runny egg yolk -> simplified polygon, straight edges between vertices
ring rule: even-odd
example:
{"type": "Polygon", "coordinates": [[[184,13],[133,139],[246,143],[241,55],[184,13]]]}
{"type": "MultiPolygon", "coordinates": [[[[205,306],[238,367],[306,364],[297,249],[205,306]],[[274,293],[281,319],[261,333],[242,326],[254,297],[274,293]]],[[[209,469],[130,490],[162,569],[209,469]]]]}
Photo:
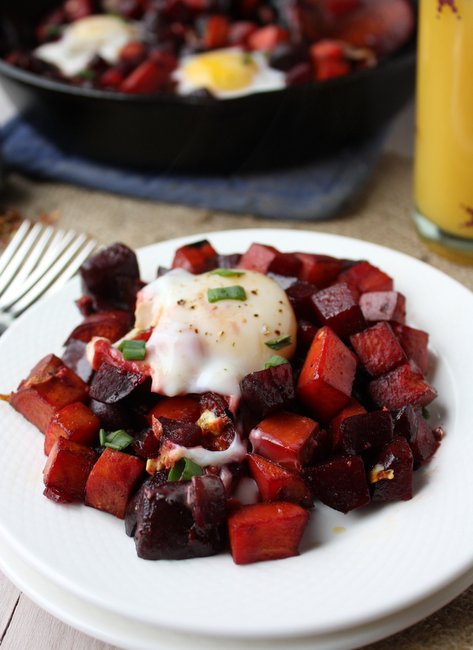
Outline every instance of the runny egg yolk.
{"type": "Polygon", "coordinates": [[[245,375],[264,368],[265,361],[276,354],[290,360],[295,350],[297,325],[294,313],[285,293],[276,282],[263,274],[242,270],[238,276],[223,277],[212,273],[193,275],[181,269],[176,269],[159,278],[142,289],[138,295],[135,330],[153,329],[146,346],[146,362],[152,378],[152,391],[170,396],[182,394],[212,391],[222,394],[240,396],[240,382],[245,375]],[[224,288],[239,285],[246,296],[244,300],[226,299],[210,302],[208,290],[224,288]],[[283,346],[275,351],[272,346],[275,339],[284,338],[283,346]]]}
{"type": "Polygon", "coordinates": [[[182,76],[189,85],[206,88],[214,92],[228,92],[241,90],[251,85],[258,70],[255,60],[238,50],[220,50],[206,53],[189,59],[182,67],[182,76]]]}

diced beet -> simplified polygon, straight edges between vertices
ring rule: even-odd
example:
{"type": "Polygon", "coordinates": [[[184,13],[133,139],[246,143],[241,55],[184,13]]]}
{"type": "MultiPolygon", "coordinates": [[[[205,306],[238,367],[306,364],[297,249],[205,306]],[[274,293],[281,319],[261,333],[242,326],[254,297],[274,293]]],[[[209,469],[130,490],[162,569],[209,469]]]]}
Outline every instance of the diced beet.
{"type": "Polygon", "coordinates": [[[320,429],[318,423],[311,419],[291,412],[280,411],[263,420],[251,431],[249,438],[254,452],[277,463],[290,470],[298,472],[311,461],[316,443],[316,438],[320,429]]]}
{"type": "Polygon", "coordinates": [[[168,397],[163,399],[152,408],[148,415],[149,422],[151,423],[152,416],[159,418],[163,417],[178,420],[184,422],[190,422],[194,423],[200,418],[201,410],[198,397],[186,395],[182,396],[168,397]]]}
{"type": "Polygon", "coordinates": [[[295,398],[295,391],[293,375],[291,365],[287,363],[245,375],[240,384],[242,403],[242,408],[249,410],[253,416],[258,421],[270,414],[282,409],[289,407],[293,402],[295,398]]]}
{"type": "Polygon", "coordinates": [[[350,341],[358,357],[365,368],[372,376],[377,377],[386,373],[398,366],[406,362],[406,356],[402,347],[389,324],[382,321],[350,337],[350,341]]]}
{"type": "Polygon", "coordinates": [[[97,301],[109,306],[109,308],[133,311],[136,297],[136,293],[140,285],[139,278],[139,270],[136,255],[131,249],[123,244],[115,243],[91,257],[82,264],[80,271],[84,293],[89,295],[97,301]]]}
{"type": "Polygon", "coordinates": [[[249,505],[242,507],[228,518],[228,529],[232,556],[235,564],[246,564],[254,562],[280,559],[298,555],[301,539],[309,519],[309,513],[298,505],[286,502],[275,502],[249,505]]]}
{"type": "Polygon", "coordinates": [[[106,448],[94,466],[89,476],[86,484],[85,499],[86,505],[102,510],[122,519],[124,518],[127,504],[145,468],[145,464],[141,459],[113,449],[106,448]]]}
{"type": "Polygon", "coordinates": [[[362,312],[349,286],[345,283],[337,283],[318,292],[313,296],[312,301],[313,308],[318,321],[323,325],[329,326],[339,337],[345,338],[363,329],[366,325],[362,312]]]}
{"type": "Polygon", "coordinates": [[[426,406],[435,398],[437,394],[434,388],[427,382],[422,374],[417,368],[407,364],[403,364],[385,375],[372,381],[369,386],[369,392],[371,397],[376,404],[381,407],[385,406],[390,410],[397,410],[409,404],[415,406],[426,406]]]}
{"type": "Polygon", "coordinates": [[[44,450],[46,455],[49,455],[51,448],[59,437],[63,437],[86,446],[93,446],[98,439],[98,434],[100,426],[100,419],[84,404],[80,402],[75,402],[64,407],[56,412],[51,419],[45,433],[45,439],[44,450]]]}
{"type": "Polygon", "coordinates": [[[88,383],[92,377],[93,371],[87,358],[86,352],[87,344],[82,341],[72,339],[66,346],[62,358],[62,360],[66,366],[76,373],[84,382],[88,383]]]}
{"type": "Polygon", "coordinates": [[[298,320],[303,319],[314,320],[312,300],[317,291],[315,285],[304,281],[295,281],[291,286],[286,289],[286,293],[298,320]]]}
{"type": "Polygon", "coordinates": [[[216,14],[212,14],[204,17],[198,20],[197,23],[198,32],[201,38],[203,49],[207,50],[219,48],[223,48],[227,44],[230,30],[230,22],[228,18],[222,15],[216,14]]]}
{"type": "Polygon", "coordinates": [[[342,269],[342,260],[324,255],[305,253],[297,253],[294,255],[301,261],[302,265],[299,274],[299,279],[306,281],[313,284],[319,289],[324,288],[335,281],[342,269]]]}
{"type": "Polygon", "coordinates": [[[17,391],[12,393],[10,399],[10,404],[27,419],[35,425],[40,431],[45,432],[50,421],[55,412],[65,406],[74,402],[87,400],[87,385],[57,357],[51,354],[43,358],[31,371],[28,377],[20,383],[17,391]]]}
{"type": "Polygon", "coordinates": [[[223,526],[226,517],[225,506],[225,496],[222,482],[217,476],[193,477],[191,481],[168,482],[160,486],[146,486],[143,491],[140,505],[137,510],[137,519],[135,535],[135,542],[138,556],[148,560],[169,559],[182,559],[213,555],[221,551],[224,543],[223,526]]]}
{"type": "Polygon", "coordinates": [[[272,246],[255,243],[253,243],[247,251],[242,256],[238,268],[254,271],[266,274],[270,272],[291,277],[297,276],[301,265],[300,261],[292,254],[286,253],[282,253],[272,246]]]}
{"type": "Polygon", "coordinates": [[[52,447],[43,472],[44,483],[46,487],[45,495],[49,498],[66,502],[83,501],[87,479],[97,459],[97,453],[90,448],[63,437],[59,437],[52,447]]]}
{"type": "Polygon", "coordinates": [[[405,437],[410,445],[414,458],[414,467],[415,469],[429,462],[441,443],[435,433],[424,418],[419,408],[415,408],[409,405],[401,409],[396,415],[394,420],[395,432],[396,433],[405,437]]]}
{"type": "Polygon", "coordinates": [[[155,435],[158,440],[162,440],[166,439],[175,444],[187,447],[193,447],[202,444],[202,430],[196,424],[189,422],[183,422],[176,420],[162,417],[158,419],[153,417],[152,426],[155,435]]]}
{"type": "Polygon", "coordinates": [[[413,494],[413,456],[409,445],[405,438],[401,437],[396,437],[388,444],[384,448],[376,458],[369,474],[372,494],[372,501],[377,502],[382,502],[411,499],[413,494]]]}
{"type": "Polygon", "coordinates": [[[346,419],[356,415],[363,414],[367,412],[365,408],[355,399],[351,398],[345,407],[330,421],[329,430],[332,450],[340,448],[341,425],[346,419]]]}
{"type": "Polygon", "coordinates": [[[258,27],[255,22],[249,21],[232,21],[230,25],[230,30],[228,40],[229,44],[233,46],[242,46],[246,48],[249,36],[256,31],[258,27]]]}
{"type": "Polygon", "coordinates": [[[132,413],[125,402],[119,402],[112,404],[107,404],[91,399],[88,403],[89,407],[96,416],[100,419],[102,427],[109,431],[115,431],[119,429],[131,429],[133,426],[132,413]]]}
{"type": "Polygon", "coordinates": [[[392,328],[408,358],[414,362],[425,375],[427,373],[429,364],[429,357],[428,346],[429,336],[427,332],[413,328],[401,323],[393,322],[392,328]]]}
{"type": "Polygon", "coordinates": [[[73,22],[92,15],[95,11],[95,4],[93,0],[66,0],[64,3],[64,9],[66,16],[67,22],[73,22]]]}
{"type": "Polygon", "coordinates": [[[286,43],[279,43],[271,53],[269,59],[269,67],[286,72],[287,72],[300,64],[308,62],[308,50],[306,45],[302,44],[286,43]]]}
{"type": "Polygon", "coordinates": [[[359,455],[366,451],[373,449],[379,449],[390,442],[393,437],[393,423],[391,415],[388,411],[381,410],[362,414],[353,415],[344,419],[340,426],[340,437],[338,443],[339,449],[342,453],[350,455],[359,455]]]}
{"type": "Polygon", "coordinates": [[[237,268],[241,258],[241,254],[218,254],[217,257],[216,264],[217,268],[224,268],[233,269],[237,268]]]}
{"type": "Polygon", "coordinates": [[[376,291],[372,292],[364,293],[360,298],[359,304],[364,316],[367,321],[395,321],[400,323],[404,323],[406,310],[405,305],[406,301],[404,296],[401,293],[393,291],[376,291]]]}
{"type": "Polygon", "coordinates": [[[144,459],[155,458],[159,455],[160,449],[160,442],[151,427],[145,427],[136,435],[132,444],[133,451],[139,456],[144,459]]]}
{"type": "Polygon", "coordinates": [[[182,268],[190,273],[199,274],[204,273],[215,268],[217,253],[207,240],[204,240],[183,246],[177,249],[173,259],[172,268],[182,268]]]}
{"type": "Polygon", "coordinates": [[[98,370],[91,382],[89,392],[91,398],[108,404],[113,404],[123,399],[132,393],[146,378],[144,375],[131,372],[107,363],[103,363],[98,370]]]}
{"type": "Polygon", "coordinates": [[[348,349],[331,329],[323,326],[318,332],[308,353],[298,381],[297,392],[298,397],[316,417],[324,422],[329,422],[346,405],[350,398],[356,367],[356,359],[354,354],[348,349]]]}
{"type": "Polygon", "coordinates": [[[328,506],[345,513],[365,505],[371,500],[363,461],[360,456],[340,456],[328,462],[306,469],[304,474],[312,491],[313,496],[328,506]]]}
{"type": "Polygon", "coordinates": [[[339,278],[339,282],[345,282],[356,287],[360,293],[383,291],[393,291],[393,282],[392,278],[378,268],[366,261],[362,261],[353,265],[348,269],[340,273],[339,278]]]}
{"type": "Polygon", "coordinates": [[[320,327],[312,322],[302,319],[298,320],[297,333],[297,352],[305,355],[312,344],[316,334],[320,327]]]}
{"type": "Polygon", "coordinates": [[[157,472],[147,478],[133,495],[128,502],[125,513],[125,531],[128,536],[133,537],[135,533],[139,508],[140,509],[142,506],[142,500],[145,488],[159,487],[167,482],[167,471],[162,470],[162,471],[157,472]]]}
{"type": "Polygon", "coordinates": [[[289,41],[289,32],[284,28],[277,25],[268,25],[257,30],[250,35],[247,40],[248,46],[251,50],[257,50],[265,52],[270,52],[279,44],[289,41]]]}
{"type": "Polygon", "coordinates": [[[72,340],[79,340],[88,343],[94,336],[108,338],[112,343],[123,337],[132,328],[132,319],[129,311],[115,310],[110,312],[103,312],[92,314],[86,317],[81,324],[76,327],[69,336],[65,345],[67,345],[72,340]]]}
{"type": "Polygon", "coordinates": [[[301,505],[301,506],[310,508],[312,504],[312,499],[310,491],[307,486],[299,475],[264,457],[254,453],[248,455],[247,459],[250,472],[257,484],[261,497],[262,501],[287,501],[301,505]]]}
{"type": "Polygon", "coordinates": [[[151,59],[147,59],[141,63],[128,75],[120,86],[119,91],[123,93],[129,94],[152,95],[161,90],[168,84],[171,71],[164,67],[159,65],[151,59]]]}

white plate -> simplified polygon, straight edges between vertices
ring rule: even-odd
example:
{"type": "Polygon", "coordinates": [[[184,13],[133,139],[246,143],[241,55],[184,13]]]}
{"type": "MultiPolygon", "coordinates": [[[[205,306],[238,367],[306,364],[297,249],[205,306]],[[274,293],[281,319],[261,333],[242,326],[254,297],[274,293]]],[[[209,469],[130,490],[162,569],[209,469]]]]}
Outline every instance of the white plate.
{"type": "MultiPolygon", "coordinates": [[[[300,231],[274,230],[248,230],[206,234],[221,252],[243,251],[252,241],[268,242],[284,250],[304,250],[354,258],[367,258],[395,277],[396,287],[408,297],[408,321],[431,332],[431,343],[436,359],[432,380],[441,394],[435,411],[449,433],[428,469],[420,473],[415,497],[412,501],[371,508],[345,516],[321,507],[314,515],[299,558],[235,567],[229,555],[186,561],[147,562],[136,558],[132,541],[124,534],[122,521],[83,506],[61,507],[42,497],[43,437],[6,404],[0,404],[2,423],[0,434],[0,534],[41,574],[86,601],[131,619],[184,632],[233,637],[269,637],[328,634],[363,625],[393,614],[420,601],[449,585],[473,567],[473,511],[469,505],[473,494],[473,475],[471,471],[473,404],[470,395],[473,307],[473,294],[447,276],[418,261],[385,248],[347,238],[300,231]],[[336,527],[346,528],[342,535],[333,533],[336,527]]],[[[0,392],[9,392],[41,356],[52,351],[60,353],[62,340],[80,319],[72,302],[80,291],[76,282],[59,294],[35,307],[0,339],[0,392]]],[[[168,264],[177,245],[199,238],[195,236],[146,248],[140,255],[144,279],[151,279],[158,264],[168,264]]]]}

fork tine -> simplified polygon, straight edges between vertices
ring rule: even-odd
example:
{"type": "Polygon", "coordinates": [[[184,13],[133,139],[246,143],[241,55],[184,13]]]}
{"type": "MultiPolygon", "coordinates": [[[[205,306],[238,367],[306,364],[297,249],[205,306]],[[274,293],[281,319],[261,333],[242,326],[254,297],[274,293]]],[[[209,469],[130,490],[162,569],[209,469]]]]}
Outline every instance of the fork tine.
{"type": "Polygon", "coordinates": [[[69,264],[74,262],[75,257],[87,240],[87,235],[78,235],[63,252],[61,256],[54,262],[43,276],[17,301],[9,306],[9,311],[15,316],[17,316],[30,306],[36,300],[58,279],[59,274],[68,268],[69,264]]]}
{"type": "Polygon", "coordinates": [[[0,294],[2,294],[5,289],[9,284],[12,279],[27,258],[30,250],[38,236],[39,233],[42,229],[41,224],[35,224],[29,231],[26,236],[11,257],[7,266],[1,276],[0,281],[0,294]]]}
{"type": "Polygon", "coordinates": [[[58,289],[73,276],[83,263],[92,253],[97,247],[97,242],[94,240],[90,240],[76,256],[45,292],[44,296],[52,293],[58,289]]]}
{"type": "Polygon", "coordinates": [[[18,229],[8,245],[3,252],[0,258],[0,274],[2,273],[10,261],[16,250],[26,235],[31,225],[30,221],[25,220],[18,229]]]}

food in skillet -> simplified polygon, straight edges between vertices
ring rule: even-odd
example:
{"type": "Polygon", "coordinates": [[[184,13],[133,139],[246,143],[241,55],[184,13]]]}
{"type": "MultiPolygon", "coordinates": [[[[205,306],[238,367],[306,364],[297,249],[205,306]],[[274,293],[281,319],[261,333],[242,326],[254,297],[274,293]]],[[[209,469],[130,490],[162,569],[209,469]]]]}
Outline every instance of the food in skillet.
{"type": "Polygon", "coordinates": [[[7,47],[4,57],[8,63],[52,79],[78,86],[124,93],[151,95],[158,93],[211,96],[223,99],[343,76],[357,70],[376,65],[379,59],[393,53],[405,44],[413,34],[415,21],[414,12],[409,0],[65,0],[36,26],[34,42],[20,49],[16,42],[7,47]]]}
{"type": "Polygon", "coordinates": [[[319,501],[344,513],[375,503],[410,499],[413,495],[413,472],[428,463],[440,444],[442,430],[429,425],[425,409],[437,395],[428,381],[428,333],[406,324],[406,301],[387,274],[366,261],[350,261],[312,253],[282,253],[271,246],[253,243],[243,255],[219,255],[207,240],[178,248],[171,269],[158,268],[157,279],[144,286],[133,251],[117,243],[88,260],[81,269],[84,292],[77,305],[85,318],[67,338],[62,360],[52,354],[41,360],[10,397],[10,404],[45,434],[45,496],[60,503],[79,501],[125,520],[126,532],[134,538],[138,555],[146,559],[179,559],[211,555],[229,548],[236,564],[295,556],[313,507],[319,501]]]}

